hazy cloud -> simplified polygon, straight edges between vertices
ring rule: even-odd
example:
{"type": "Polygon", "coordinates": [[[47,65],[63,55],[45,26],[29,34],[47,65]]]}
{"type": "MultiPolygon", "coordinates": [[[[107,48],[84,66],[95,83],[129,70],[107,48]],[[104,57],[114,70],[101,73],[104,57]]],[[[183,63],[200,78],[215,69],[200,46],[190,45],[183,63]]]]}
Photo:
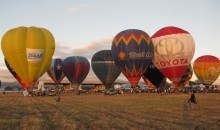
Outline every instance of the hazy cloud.
{"type": "Polygon", "coordinates": [[[63,59],[67,57],[68,56],[69,56],[70,51],[71,53],[71,48],[70,47],[66,45],[64,41],[58,41],[56,42],[55,51],[53,57],[54,58],[59,58],[63,59]]]}
{"type": "Polygon", "coordinates": [[[92,56],[97,52],[101,50],[110,50],[111,48],[111,46],[112,38],[103,38],[103,39],[95,41],[92,41],[84,46],[85,47],[70,49],[71,48],[67,46],[67,45],[60,41],[61,42],[56,42],[56,49],[53,57],[56,58],[60,58],[65,59],[66,57],[73,56],[83,56],[89,60],[91,60],[92,56]]]}
{"type": "Polygon", "coordinates": [[[86,4],[81,4],[79,5],[74,5],[70,7],[68,11],[71,12],[75,12],[84,8],[87,8],[91,6],[92,5],[86,4]]]}

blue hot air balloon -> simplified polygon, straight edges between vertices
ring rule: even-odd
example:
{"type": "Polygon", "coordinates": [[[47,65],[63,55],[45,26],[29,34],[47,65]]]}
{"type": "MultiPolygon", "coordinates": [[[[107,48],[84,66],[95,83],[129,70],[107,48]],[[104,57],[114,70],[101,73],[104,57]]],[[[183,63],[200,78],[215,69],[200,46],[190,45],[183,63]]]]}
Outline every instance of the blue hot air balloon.
{"type": "Polygon", "coordinates": [[[110,87],[112,84],[117,78],[120,74],[121,72],[117,67],[113,60],[111,50],[103,50],[98,52],[93,55],[91,63],[92,67],[93,70],[96,75],[106,87],[106,88],[110,88],[110,87]]]}
{"type": "Polygon", "coordinates": [[[111,49],[113,58],[116,64],[121,71],[129,81],[133,87],[136,87],[140,79],[143,75],[151,61],[154,55],[154,47],[150,37],[149,36],[146,32],[140,30],[134,29],[129,29],[121,32],[116,35],[113,40],[111,49]]]}

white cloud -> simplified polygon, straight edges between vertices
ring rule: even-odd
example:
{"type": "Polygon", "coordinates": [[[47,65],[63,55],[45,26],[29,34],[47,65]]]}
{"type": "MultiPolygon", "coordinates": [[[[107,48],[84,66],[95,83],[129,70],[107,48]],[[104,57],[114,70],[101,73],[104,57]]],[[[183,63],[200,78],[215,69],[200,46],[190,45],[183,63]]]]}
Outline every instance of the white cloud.
{"type": "Polygon", "coordinates": [[[69,12],[75,12],[84,8],[87,8],[91,6],[92,5],[86,4],[79,4],[81,5],[76,5],[78,6],[74,5],[69,8],[69,12]]]}
{"type": "Polygon", "coordinates": [[[69,9],[69,12],[74,12],[78,10],[80,8],[73,6],[69,9]]]}

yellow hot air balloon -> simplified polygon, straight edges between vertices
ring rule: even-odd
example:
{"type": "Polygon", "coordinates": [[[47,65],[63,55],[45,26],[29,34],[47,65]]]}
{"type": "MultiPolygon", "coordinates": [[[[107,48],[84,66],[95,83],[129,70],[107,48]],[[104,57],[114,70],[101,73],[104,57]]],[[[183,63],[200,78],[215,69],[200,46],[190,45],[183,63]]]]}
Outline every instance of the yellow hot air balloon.
{"type": "Polygon", "coordinates": [[[198,57],[195,61],[193,67],[195,74],[200,82],[206,85],[210,85],[214,83],[218,78],[220,74],[220,61],[217,57],[210,55],[205,55],[198,57]]]}
{"type": "Polygon", "coordinates": [[[19,76],[23,82],[24,82],[27,87],[27,89],[31,90],[38,78],[44,74],[50,65],[51,63],[55,48],[55,41],[53,35],[47,30],[43,28],[31,27],[26,27],[20,26],[22,27],[14,28],[6,32],[2,38],[1,45],[3,54],[10,65],[19,76]]]}

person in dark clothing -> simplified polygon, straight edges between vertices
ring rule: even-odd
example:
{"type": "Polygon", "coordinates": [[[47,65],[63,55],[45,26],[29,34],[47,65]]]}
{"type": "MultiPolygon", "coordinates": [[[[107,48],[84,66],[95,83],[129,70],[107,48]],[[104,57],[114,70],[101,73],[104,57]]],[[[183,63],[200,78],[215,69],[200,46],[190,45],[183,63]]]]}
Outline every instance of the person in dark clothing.
{"type": "Polygon", "coordinates": [[[197,104],[196,99],[194,92],[194,90],[191,94],[191,96],[189,100],[188,101],[189,105],[192,111],[193,110],[195,109],[195,104],[197,104]]]}
{"type": "Polygon", "coordinates": [[[193,92],[192,91],[191,96],[189,100],[187,101],[190,103],[198,104],[196,102],[196,100],[195,95],[193,90],[193,92]]]}

